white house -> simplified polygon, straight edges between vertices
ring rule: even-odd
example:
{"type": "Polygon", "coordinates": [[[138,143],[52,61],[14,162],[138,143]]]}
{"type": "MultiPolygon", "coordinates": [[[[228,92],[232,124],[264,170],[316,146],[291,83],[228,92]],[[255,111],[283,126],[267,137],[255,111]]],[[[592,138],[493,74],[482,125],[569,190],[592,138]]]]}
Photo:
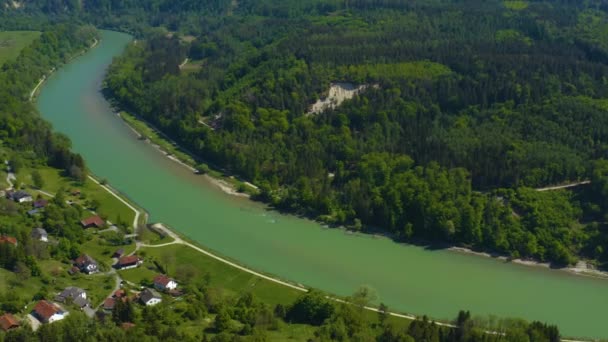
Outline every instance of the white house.
{"type": "Polygon", "coordinates": [[[155,291],[151,289],[146,289],[140,293],[140,297],[139,298],[142,303],[143,304],[147,306],[151,306],[159,304],[162,300],[162,297],[155,291]]]}
{"type": "Polygon", "coordinates": [[[155,288],[161,291],[173,290],[177,288],[178,284],[177,283],[174,279],[170,278],[165,275],[159,275],[154,278],[154,284],[155,288]]]}

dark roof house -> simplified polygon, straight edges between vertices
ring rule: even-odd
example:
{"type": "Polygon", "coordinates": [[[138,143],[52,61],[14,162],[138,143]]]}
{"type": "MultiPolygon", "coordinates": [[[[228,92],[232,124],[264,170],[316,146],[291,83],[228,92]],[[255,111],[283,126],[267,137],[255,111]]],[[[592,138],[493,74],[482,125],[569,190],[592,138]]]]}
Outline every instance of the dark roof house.
{"type": "Polygon", "coordinates": [[[48,234],[45,229],[41,228],[34,228],[31,233],[31,237],[36,240],[41,241],[48,242],[48,234]]]}
{"type": "Polygon", "coordinates": [[[55,297],[55,301],[62,303],[64,303],[69,299],[73,300],[74,302],[77,298],[81,298],[86,300],[87,296],[86,291],[80,288],[71,286],[66,288],[63,291],[55,297]]]}
{"type": "Polygon", "coordinates": [[[44,199],[40,199],[36,201],[35,200],[34,205],[33,203],[34,208],[39,209],[46,207],[48,205],[48,201],[44,199]]]}
{"type": "Polygon", "coordinates": [[[124,250],[125,249],[121,248],[117,250],[116,250],[112,256],[114,258],[119,258],[123,256],[124,254],[124,250]]]}
{"type": "Polygon", "coordinates": [[[157,304],[161,302],[162,301],[162,297],[155,291],[151,289],[147,288],[140,293],[140,297],[139,298],[142,304],[146,305],[147,306],[152,306],[157,304]]]}
{"type": "Polygon", "coordinates": [[[28,193],[20,190],[20,191],[13,192],[11,195],[12,200],[19,203],[29,202],[33,201],[33,197],[28,193]]]}

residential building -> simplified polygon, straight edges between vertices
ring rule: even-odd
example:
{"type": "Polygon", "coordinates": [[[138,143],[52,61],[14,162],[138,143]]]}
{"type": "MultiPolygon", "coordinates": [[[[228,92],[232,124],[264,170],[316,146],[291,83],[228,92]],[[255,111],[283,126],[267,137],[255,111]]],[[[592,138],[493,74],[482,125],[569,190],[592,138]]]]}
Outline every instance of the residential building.
{"type": "Polygon", "coordinates": [[[68,312],[63,310],[62,308],[57,305],[46,300],[40,300],[36,305],[33,311],[33,315],[42,323],[52,323],[64,319],[68,314],[68,312]]]}
{"type": "Polygon", "coordinates": [[[12,200],[19,203],[31,202],[33,201],[33,197],[28,193],[24,191],[15,191],[17,192],[13,192],[11,195],[12,200]]]}
{"type": "Polygon", "coordinates": [[[90,305],[87,299],[86,291],[80,288],[71,286],[66,288],[59,294],[55,297],[55,301],[62,303],[66,303],[69,299],[76,305],[82,308],[83,307],[90,305]]]}
{"type": "Polygon", "coordinates": [[[105,224],[105,222],[100,216],[96,215],[87,218],[81,221],[81,224],[85,229],[88,228],[94,227],[99,228],[103,227],[105,224]]]}
{"type": "Polygon", "coordinates": [[[158,275],[153,280],[155,288],[161,291],[165,291],[172,290],[176,289],[178,284],[177,283],[174,279],[170,278],[165,275],[158,275]]]}
{"type": "Polygon", "coordinates": [[[142,262],[140,258],[135,255],[130,255],[132,256],[124,256],[118,259],[118,262],[113,266],[118,269],[129,269],[138,267],[142,262]]]}
{"type": "Polygon", "coordinates": [[[74,265],[79,268],[80,271],[84,273],[89,274],[96,273],[98,270],[98,265],[96,261],[92,258],[89,256],[85,254],[84,254],[75,259],[74,261],[74,265]]]}
{"type": "Polygon", "coordinates": [[[36,240],[44,242],[48,242],[48,234],[45,229],[41,228],[34,228],[31,233],[31,237],[36,240]]]}
{"type": "Polygon", "coordinates": [[[14,316],[9,313],[7,313],[1,316],[0,317],[0,329],[1,329],[6,332],[10,330],[18,328],[20,325],[18,321],[14,316]]]}
{"type": "Polygon", "coordinates": [[[103,304],[103,309],[107,311],[111,311],[114,309],[116,302],[116,300],[117,299],[109,297],[111,298],[106,298],[103,304]]]}
{"type": "Polygon", "coordinates": [[[162,300],[162,298],[160,294],[159,294],[154,290],[148,288],[146,289],[140,293],[140,295],[139,299],[141,303],[147,306],[151,306],[159,304],[162,300]]]}
{"type": "Polygon", "coordinates": [[[1,237],[0,235],[0,244],[5,244],[3,243],[11,244],[15,246],[19,245],[18,244],[17,239],[13,237],[9,236],[2,235],[1,237]]]}

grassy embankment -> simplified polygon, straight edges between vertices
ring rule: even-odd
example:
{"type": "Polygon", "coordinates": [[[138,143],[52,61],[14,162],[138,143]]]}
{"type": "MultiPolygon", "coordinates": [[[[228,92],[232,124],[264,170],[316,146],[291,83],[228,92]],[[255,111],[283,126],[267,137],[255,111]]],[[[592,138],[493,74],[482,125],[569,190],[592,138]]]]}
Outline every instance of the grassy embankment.
{"type": "MultiPolygon", "coordinates": [[[[196,169],[198,165],[197,161],[189,154],[163,134],[146,122],[129,113],[122,111],[119,116],[133,129],[145,138],[149,139],[151,143],[158,146],[161,150],[169,155],[173,156],[189,166],[196,169]]],[[[221,171],[212,168],[208,173],[210,177],[222,180],[230,184],[233,188],[246,193],[253,194],[257,190],[252,188],[244,182],[238,180],[230,175],[226,174],[221,171]]]]}
{"type": "Polygon", "coordinates": [[[34,41],[40,34],[40,32],[30,31],[5,31],[0,33],[0,65],[2,65],[6,62],[15,59],[19,54],[23,48],[24,48],[34,41]]]}

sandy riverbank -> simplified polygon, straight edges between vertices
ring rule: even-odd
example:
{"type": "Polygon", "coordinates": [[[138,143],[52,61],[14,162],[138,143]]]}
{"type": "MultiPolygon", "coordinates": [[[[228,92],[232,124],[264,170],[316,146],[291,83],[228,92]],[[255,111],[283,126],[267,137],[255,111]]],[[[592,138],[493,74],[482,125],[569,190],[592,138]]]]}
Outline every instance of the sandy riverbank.
{"type": "MultiPolygon", "coordinates": [[[[505,256],[491,254],[484,252],[477,252],[467,248],[459,247],[450,247],[448,250],[459,253],[468,254],[483,257],[491,258],[503,261],[526,266],[533,267],[553,268],[550,264],[531,260],[517,259],[511,259],[505,256]]],[[[565,267],[556,269],[556,270],[570,273],[578,275],[588,276],[592,277],[608,279],[608,272],[596,269],[584,261],[579,261],[575,266],[565,267]]]]}

